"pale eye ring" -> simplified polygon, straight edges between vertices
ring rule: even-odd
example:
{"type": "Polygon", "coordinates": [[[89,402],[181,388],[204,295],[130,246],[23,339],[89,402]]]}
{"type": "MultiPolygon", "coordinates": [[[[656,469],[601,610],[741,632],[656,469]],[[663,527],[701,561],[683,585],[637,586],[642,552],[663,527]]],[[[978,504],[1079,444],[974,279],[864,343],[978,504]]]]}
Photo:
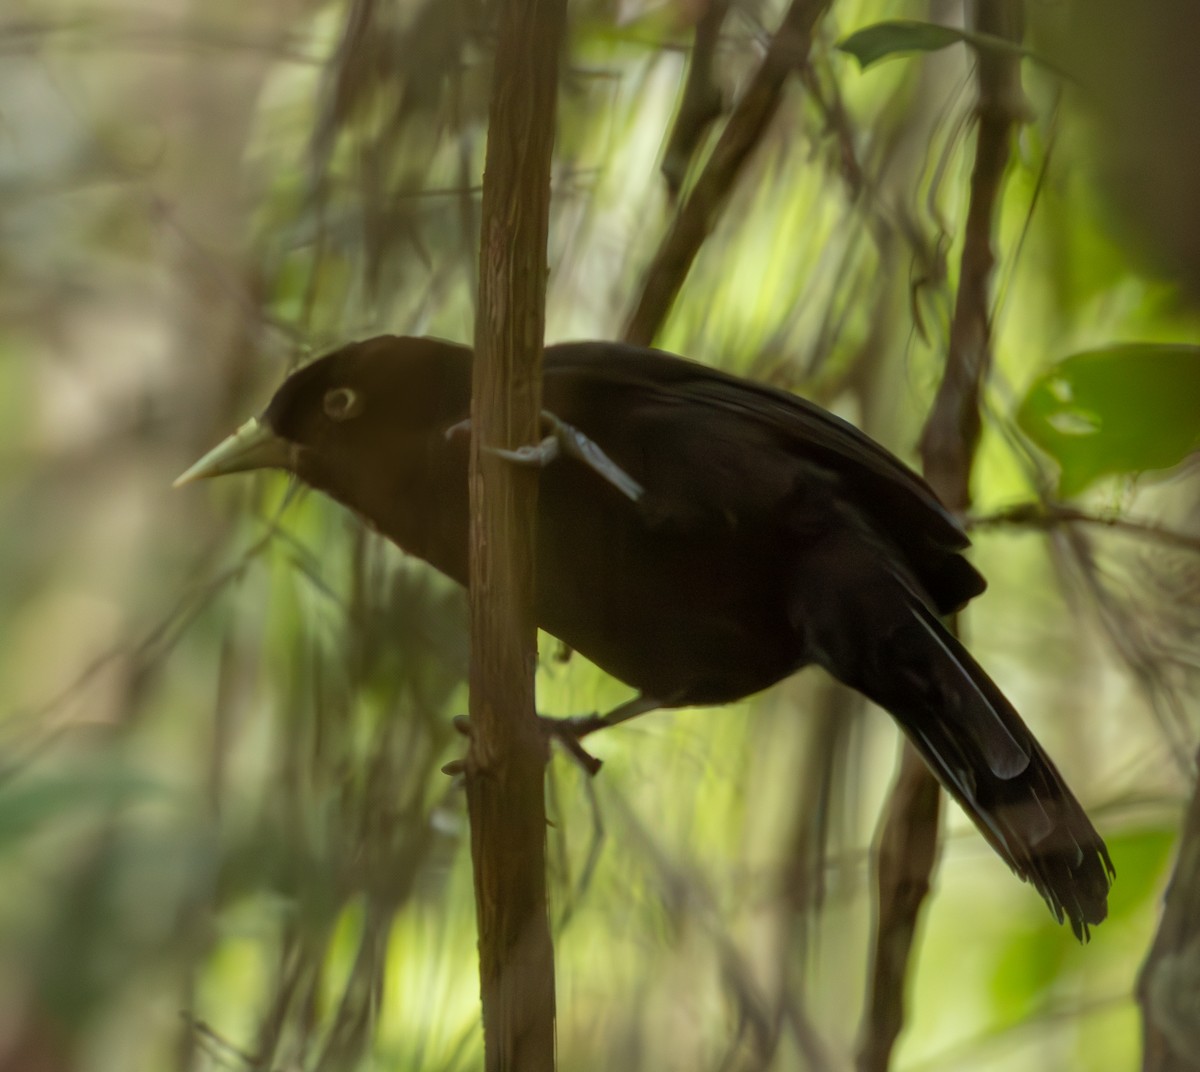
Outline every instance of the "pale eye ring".
{"type": "Polygon", "coordinates": [[[353,388],[343,386],[330,389],[323,397],[323,410],[330,419],[337,421],[346,420],[359,414],[362,409],[362,398],[353,388]]]}

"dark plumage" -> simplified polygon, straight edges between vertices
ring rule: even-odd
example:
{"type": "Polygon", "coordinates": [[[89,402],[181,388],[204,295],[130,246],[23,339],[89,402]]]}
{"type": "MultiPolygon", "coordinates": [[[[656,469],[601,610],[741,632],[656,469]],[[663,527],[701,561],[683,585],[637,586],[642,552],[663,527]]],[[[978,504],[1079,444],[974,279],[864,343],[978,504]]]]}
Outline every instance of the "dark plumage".
{"type": "MultiPolygon", "coordinates": [[[[1105,846],[1052,762],[993,682],[939,619],[981,592],[986,583],[961,554],[969,541],[923,480],[863,433],[808,401],[656,351],[609,343],[573,343],[546,348],[543,407],[591,440],[618,467],[627,486],[574,456],[558,457],[542,469],[539,495],[537,611],[541,626],[661,707],[739,700],[814,662],[891,713],[945,786],[1012,870],[1035,885],[1060,921],[1065,913],[1078,936],[1104,918],[1112,868],[1105,846]]],[[[345,347],[296,372],[278,391],[261,417],[208,455],[180,480],[266,466],[284,467],[360,514],[391,540],[463,584],[467,579],[467,436],[446,433],[469,414],[471,351],[436,340],[383,337],[345,347]]]]}

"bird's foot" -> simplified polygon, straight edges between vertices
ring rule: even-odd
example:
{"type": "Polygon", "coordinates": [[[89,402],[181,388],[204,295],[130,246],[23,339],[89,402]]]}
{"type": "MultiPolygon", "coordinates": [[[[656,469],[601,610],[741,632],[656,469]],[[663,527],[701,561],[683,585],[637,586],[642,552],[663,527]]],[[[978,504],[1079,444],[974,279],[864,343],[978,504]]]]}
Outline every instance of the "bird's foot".
{"type": "Polygon", "coordinates": [[[596,776],[602,765],[602,761],[586,750],[580,742],[581,737],[603,726],[603,716],[594,714],[587,716],[577,716],[568,718],[538,717],[542,730],[550,741],[557,741],[583,770],[591,776],[596,776]]]}
{"type": "Polygon", "coordinates": [[[596,775],[603,762],[586,751],[580,743],[580,739],[599,730],[612,727],[663,706],[663,702],[651,696],[639,695],[604,714],[594,713],[587,715],[558,718],[538,716],[546,733],[553,739],[558,741],[589,774],[596,775]]]}
{"type": "MultiPolygon", "coordinates": [[[[592,714],[559,718],[537,715],[539,725],[548,742],[557,741],[576,762],[590,775],[594,776],[601,768],[603,762],[586,750],[580,742],[582,738],[602,729],[611,727],[663,706],[662,702],[652,697],[639,695],[615,708],[606,714],[592,714]]],[[[473,736],[473,728],[468,716],[460,715],[452,719],[455,730],[469,739],[473,736]]],[[[466,772],[466,759],[450,761],[441,768],[444,773],[455,777],[466,772]]]]}
{"type": "MultiPolygon", "coordinates": [[[[566,718],[557,718],[538,716],[538,723],[547,743],[557,740],[572,758],[590,775],[594,776],[602,766],[602,761],[591,754],[580,743],[579,738],[603,726],[603,716],[594,715],[566,718]]],[[[468,759],[464,757],[445,763],[441,769],[443,773],[456,778],[467,774],[468,759]]],[[[456,731],[470,740],[474,735],[473,727],[468,716],[460,715],[453,718],[452,723],[456,731]]]]}
{"type": "MultiPolygon", "coordinates": [[[[550,431],[539,443],[511,449],[484,446],[486,452],[516,464],[543,467],[548,465],[560,456],[572,457],[586,465],[633,502],[638,502],[644,494],[642,486],[610,458],[601,447],[580,430],[547,410],[542,410],[542,418],[550,431]]],[[[445,431],[446,438],[469,432],[470,418],[456,423],[445,431]]]]}
{"type": "MultiPolygon", "coordinates": [[[[442,773],[455,778],[460,778],[465,775],[467,764],[466,758],[464,757],[447,762],[441,768],[442,773]]],[[[470,741],[474,730],[467,715],[457,715],[452,720],[453,728],[461,735],[470,741]]]]}

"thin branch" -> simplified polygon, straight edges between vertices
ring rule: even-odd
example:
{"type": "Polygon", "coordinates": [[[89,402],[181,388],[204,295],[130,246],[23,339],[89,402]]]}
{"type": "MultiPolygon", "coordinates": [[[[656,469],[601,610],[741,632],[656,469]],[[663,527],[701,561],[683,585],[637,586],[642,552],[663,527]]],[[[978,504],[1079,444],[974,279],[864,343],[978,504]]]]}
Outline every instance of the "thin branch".
{"type": "Polygon", "coordinates": [[[892,1050],[905,1022],[905,985],[920,912],[929,893],[931,877],[937,859],[940,804],[940,786],[912,745],[904,744],[900,772],[889,799],[887,816],[880,841],[877,875],[879,895],[876,941],[868,984],[867,1004],[856,1063],[859,1072],[884,1072],[889,1067],[892,1050]]]}
{"type": "MultiPolygon", "coordinates": [[[[991,362],[991,325],[989,291],[995,260],[992,247],[992,230],[1010,157],[1012,128],[1025,114],[1018,59],[994,52],[980,52],[977,59],[979,95],[976,111],[978,128],[959,284],[944,375],[921,440],[920,448],[926,477],[948,507],[961,514],[970,506],[969,470],[981,431],[981,395],[991,362]]],[[[975,24],[979,30],[1019,39],[1023,17],[1021,0],[980,0],[975,24]]]]}
{"type": "MultiPolygon", "coordinates": [[[[992,230],[1010,156],[1013,127],[1026,113],[1018,58],[982,51],[977,57],[978,99],[976,109],[978,127],[958,290],[944,374],[920,442],[925,475],[939,496],[951,509],[964,514],[970,502],[969,479],[981,427],[981,395],[991,361],[989,294],[993,267],[992,230]]],[[[905,1018],[905,987],[917,926],[937,857],[940,793],[936,780],[910,744],[905,744],[900,774],[890,801],[880,846],[878,927],[858,1058],[859,1072],[885,1072],[905,1018]]],[[[1023,31],[1023,0],[978,0],[974,29],[1019,42],[1023,31]]]]}
{"type": "Polygon", "coordinates": [[[1200,536],[1161,527],[1154,523],[1121,516],[1090,513],[1079,508],[1052,502],[1029,502],[1015,505],[994,513],[970,518],[967,524],[969,529],[1012,527],[1032,528],[1047,531],[1066,524],[1082,524],[1106,528],[1175,549],[1200,553],[1200,536]]]}
{"type": "Polygon", "coordinates": [[[625,341],[643,346],[652,343],[682,286],[699,249],[712,230],[742,168],[764,136],[780,104],[787,76],[807,62],[814,27],[831,0],[793,0],[759,67],[734,108],[700,177],[677,213],[643,279],[639,300],[624,329],[625,341]]]}

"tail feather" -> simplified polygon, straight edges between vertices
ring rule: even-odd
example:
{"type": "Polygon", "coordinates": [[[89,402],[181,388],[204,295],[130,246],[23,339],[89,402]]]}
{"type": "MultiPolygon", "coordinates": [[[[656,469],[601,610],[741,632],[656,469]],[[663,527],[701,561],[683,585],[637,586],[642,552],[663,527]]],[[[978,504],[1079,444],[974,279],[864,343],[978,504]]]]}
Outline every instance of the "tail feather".
{"type": "Polygon", "coordinates": [[[894,716],[938,778],[1014,872],[1035,886],[1060,923],[1066,915],[1077,938],[1087,940],[1090,926],[1100,923],[1107,914],[1107,894],[1115,871],[1105,845],[1058,770],[1007,699],[968,652],[916,595],[902,584],[902,603],[878,641],[874,656],[858,660],[848,676],[837,666],[833,670],[894,716]]]}

